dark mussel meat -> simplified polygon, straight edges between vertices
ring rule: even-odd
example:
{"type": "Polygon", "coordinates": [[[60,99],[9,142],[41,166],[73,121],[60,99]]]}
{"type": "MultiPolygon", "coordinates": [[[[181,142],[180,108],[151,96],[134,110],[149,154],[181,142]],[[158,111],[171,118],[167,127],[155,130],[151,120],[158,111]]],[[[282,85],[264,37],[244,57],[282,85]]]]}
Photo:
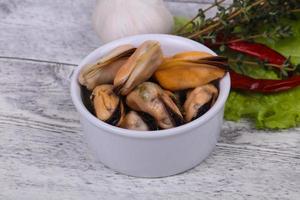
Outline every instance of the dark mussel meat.
{"type": "Polygon", "coordinates": [[[183,117],[178,108],[171,98],[164,91],[160,86],[154,83],[150,82],[144,82],[137,87],[130,93],[127,95],[126,100],[127,105],[132,109],[136,111],[141,111],[146,113],[152,116],[156,121],[160,128],[165,129],[170,128],[181,125],[183,121],[183,117]]]}
{"type": "Polygon", "coordinates": [[[207,85],[200,86],[193,89],[187,93],[187,97],[185,102],[183,106],[184,110],[184,117],[186,122],[192,121],[193,120],[201,116],[208,111],[215,102],[218,96],[218,89],[212,84],[205,84],[207,85]]]}
{"type": "Polygon", "coordinates": [[[121,124],[120,127],[132,130],[147,131],[154,130],[158,130],[158,127],[156,122],[154,118],[146,113],[133,111],[129,111],[125,116],[124,119],[121,124]]]}
{"type": "Polygon", "coordinates": [[[124,117],[125,112],[124,111],[124,106],[119,96],[116,95],[113,90],[113,85],[104,84],[104,85],[97,86],[93,91],[92,96],[92,100],[95,112],[97,118],[112,125],[119,126],[122,121],[124,117]]]}

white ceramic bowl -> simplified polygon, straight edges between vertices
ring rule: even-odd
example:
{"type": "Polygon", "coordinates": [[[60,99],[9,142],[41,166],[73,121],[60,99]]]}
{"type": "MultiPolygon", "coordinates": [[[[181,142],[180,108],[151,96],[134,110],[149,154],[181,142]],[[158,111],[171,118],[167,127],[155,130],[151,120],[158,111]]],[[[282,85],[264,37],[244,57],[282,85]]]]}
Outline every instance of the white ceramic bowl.
{"type": "Polygon", "coordinates": [[[220,134],[223,119],[224,105],[229,93],[230,87],[230,79],[228,73],[220,82],[220,94],[215,104],[209,111],[199,118],[187,124],[171,129],[147,132],[128,130],[112,126],[101,121],[91,114],[82,103],[80,86],[78,82],[78,76],[81,69],[85,64],[93,62],[114,48],[123,44],[130,43],[137,46],[146,40],[156,40],[160,42],[165,55],[172,55],[179,52],[188,51],[205,51],[212,54],[216,54],[206,47],[194,41],[184,38],[176,36],[157,34],[148,34],[146,35],[139,35],[120,39],[104,45],[94,51],[83,60],[74,73],[71,83],[71,94],[73,102],[81,117],[81,124],[89,146],[97,159],[107,166],[119,172],[129,175],[140,177],[162,177],[177,174],[185,171],[196,166],[208,156],[214,149],[220,134]]]}

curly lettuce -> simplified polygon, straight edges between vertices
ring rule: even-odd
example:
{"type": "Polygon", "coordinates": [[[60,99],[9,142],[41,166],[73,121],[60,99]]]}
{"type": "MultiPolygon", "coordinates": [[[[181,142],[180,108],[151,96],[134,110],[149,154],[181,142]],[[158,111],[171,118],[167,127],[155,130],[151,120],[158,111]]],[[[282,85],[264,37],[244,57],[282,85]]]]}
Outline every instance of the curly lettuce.
{"type": "Polygon", "coordinates": [[[260,129],[284,129],[294,127],[300,125],[300,87],[285,92],[273,94],[243,93],[244,92],[231,91],[225,107],[225,120],[237,121],[243,118],[249,118],[254,120],[256,127],[260,129]]]}

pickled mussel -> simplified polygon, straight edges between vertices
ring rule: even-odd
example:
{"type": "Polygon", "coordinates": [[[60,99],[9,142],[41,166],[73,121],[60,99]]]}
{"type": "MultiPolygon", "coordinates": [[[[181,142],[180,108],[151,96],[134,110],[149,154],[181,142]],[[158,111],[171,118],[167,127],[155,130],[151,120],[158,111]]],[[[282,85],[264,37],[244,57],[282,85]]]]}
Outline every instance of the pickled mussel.
{"type": "Polygon", "coordinates": [[[148,131],[153,130],[157,130],[159,129],[157,124],[154,118],[146,113],[133,111],[129,111],[126,115],[120,126],[120,127],[133,130],[148,131]]]}
{"type": "Polygon", "coordinates": [[[95,112],[97,118],[112,125],[116,125],[116,126],[120,125],[124,117],[124,107],[120,97],[115,94],[113,90],[113,86],[112,85],[108,85],[104,84],[106,85],[101,85],[96,87],[93,91],[92,95],[91,96],[91,100],[92,100],[95,112]]]}
{"type": "Polygon", "coordinates": [[[218,95],[218,89],[212,84],[206,84],[208,85],[199,86],[194,89],[193,89],[187,93],[187,97],[185,102],[183,106],[185,115],[184,115],[186,123],[187,122],[191,121],[201,116],[206,113],[215,102],[218,95]]]}
{"type": "Polygon", "coordinates": [[[121,95],[126,95],[139,84],[147,80],[151,77],[163,60],[163,54],[159,42],[155,41],[146,41],[139,47],[137,49],[134,53],[122,67],[118,71],[114,80],[114,85],[121,95]]]}
{"type": "Polygon", "coordinates": [[[203,58],[201,53],[197,56],[196,52],[192,52],[190,57],[188,53],[184,54],[178,58],[167,58],[167,62],[165,60],[155,73],[154,76],[155,78],[162,87],[168,90],[175,91],[183,90],[197,87],[203,85],[207,84],[218,79],[222,78],[225,74],[228,67],[226,58],[217,56],[212,56],[206,53],[205,53],[203,58]]]}
{"type": "Polygon", "coordinates": [[[181,125],[183,122],[183,118],[178,108],[171,98],[166,94],[160,86],[154,83],[150,82],[145,82],[140,84],[137,88],[127,95],[126,100],[126,104],[132,109],[137,111],[141,111],[147,113],[153,117],[154,117],[160,128],[165,129],[170,128],[181,125]]]}
{"type": "Polygon", "coordinates": [[[130,55],[132,55],[136,48],[131,45],[127,44],[129,45],[123,45],[116,48],[111,51],[106,55],[98,60],[94,63],[85,65],[83,69],[81,71],[79,76],[79,80],[80,84],[86,87],[87,89],[92,90],[98,85],[105,84],[109,84],[113,83],[114,78],[120,67],[125,64],[125,63],[128,59],[130,55]]]}
{"type": "Polygon", "coordinates": [[[123,45],[114,49],[105,56],[101,58],[94,64],[85,66],[81,71],[79,77],[79,82],[86,90],[92,92],[91,99],[84,99],[85,102],[90,101],[93,109],[91,112],[102,121],[118,127],[134,130],[145,131],[167,129],[179,126],[194,120],[206,113],[214,104],[219,94],[218,88],[219,80],[226,74],[227,68],[227,61],[224,57],[214,56],[208,53],[192,51],[179,53],[171,57],[164,58],[159,42],[155,41],[146,41],[137,47],[129,45],[123,45]]]}

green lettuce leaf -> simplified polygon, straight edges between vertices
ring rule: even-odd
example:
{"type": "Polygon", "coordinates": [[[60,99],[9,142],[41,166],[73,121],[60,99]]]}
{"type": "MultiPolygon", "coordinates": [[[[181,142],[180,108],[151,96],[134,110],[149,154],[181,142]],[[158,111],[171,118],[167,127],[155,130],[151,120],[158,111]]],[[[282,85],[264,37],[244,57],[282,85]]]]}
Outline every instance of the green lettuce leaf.
{"type": "Polygon", "coordinates": [[[235,91],[231,91],[225,109],[225,119],[233,121],[237,121],[243,118],[248,118],[253,119],[257,128],[264,129],[282,129],[287,128],[294,127],[300,124],[300,87],[296,88],[286,92],[271,94],[245,93],[235,91]]]}

